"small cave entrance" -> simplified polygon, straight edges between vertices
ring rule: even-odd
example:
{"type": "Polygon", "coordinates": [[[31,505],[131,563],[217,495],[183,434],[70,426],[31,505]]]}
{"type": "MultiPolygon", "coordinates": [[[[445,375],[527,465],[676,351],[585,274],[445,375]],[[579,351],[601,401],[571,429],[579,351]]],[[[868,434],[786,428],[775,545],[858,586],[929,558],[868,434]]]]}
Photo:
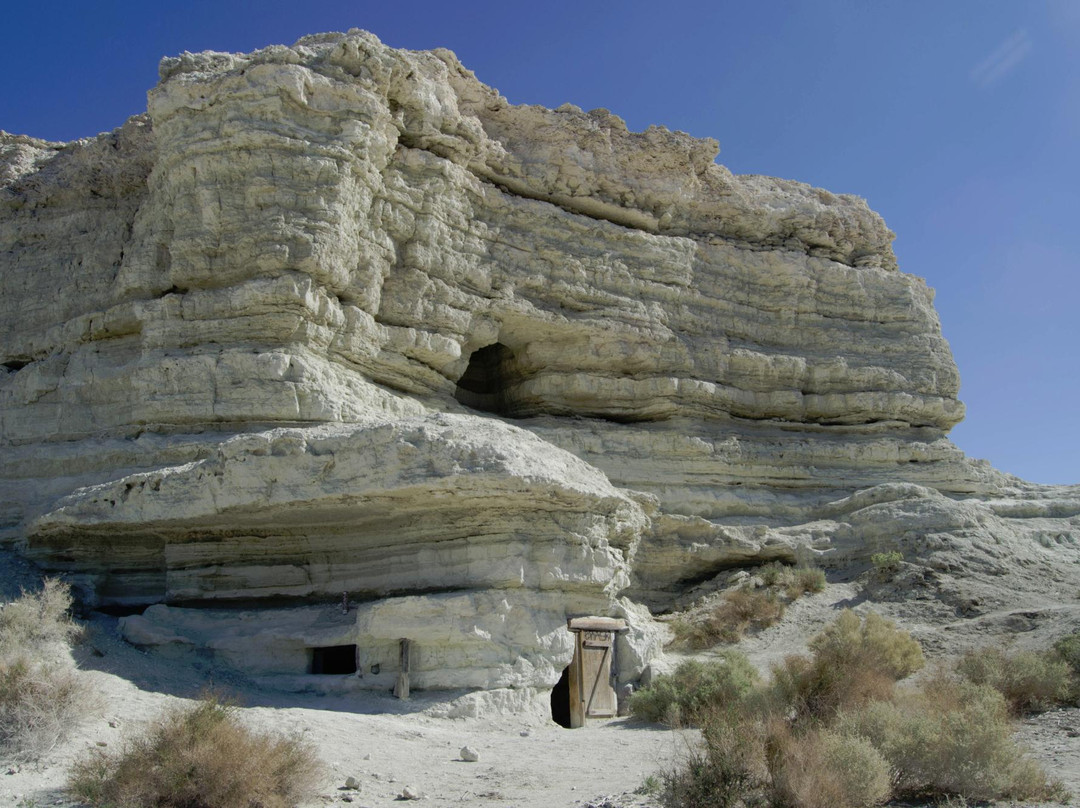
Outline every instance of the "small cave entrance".
{"type": "Polygon", "coordinates": [[[333,675],[355,674],[357,670],[357,645],[347,645],[309,648],[311,661],[309,670],[310,674],[333,675]]]}
{"type": "Polygon", "coordinates": [[[564,728],[571,728],[570,693],[570,666],[566,667],[563,671],[559,681],[551,691],[551,719],[564,728]]]}
{"type": "Polygon", "coordinates": [[[457,383],[455,398],[458,402],[470,408],[506,417],[512,417],[507,391],[514,378],[514,356],[512,351],[502,343],[497,342],[478,349],[471,356],[464,372],[457,383]]]}

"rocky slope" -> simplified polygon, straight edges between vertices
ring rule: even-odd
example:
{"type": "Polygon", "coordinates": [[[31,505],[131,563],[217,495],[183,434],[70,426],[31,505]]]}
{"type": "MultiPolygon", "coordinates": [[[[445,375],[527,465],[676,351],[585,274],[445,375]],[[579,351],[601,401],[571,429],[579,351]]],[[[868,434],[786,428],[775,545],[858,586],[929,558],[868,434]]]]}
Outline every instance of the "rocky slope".
{"type": "Polygon", "coordinates": [[[128,626],[144,643],[212,648],[254,671],[303,674],[306,647],[355,642],[382,673],[364,685],[384,687],[403,630],[418,638],[417,680],[431,687],[509,688],[543,695],[571,657],[566,616],[619,614],[632,626],[619,644],[620,678],[633,681],[659,652],[662,634],[643,607],[667,609],[691,587],[724,580],[733,567],[814,556],[837,576],[859,571],[872,553],[895,549],[953,582],[935,594],[952,609],[978,611],[963,581],[998,581],[998,599],[1019,601],[1050,577],[1067,589],[1080,583],[1080,489],[1030,485],[966,458],[945,436],[963,415],[956,369],[924,280],[897,270],[889,229],[860,199],[773,178],[735,176],[715,162],[717,143],[655,127],[637,134],[606,110],[512,106],[445,51],[399,52],[356,30],[244,54],[201,53],[165,59],[146,112],[110,134],[63,145],[0,133],[0,536],[47,568],[68,572],[89,604],[156,607],[128,626]],[[262,629],[246,610],[186,611],[197,605],[249,607],[256,601],[288,610],[289,632],[262,629]],[[344,591],[366,604],[346,624],[317,628],[344,591]]]}

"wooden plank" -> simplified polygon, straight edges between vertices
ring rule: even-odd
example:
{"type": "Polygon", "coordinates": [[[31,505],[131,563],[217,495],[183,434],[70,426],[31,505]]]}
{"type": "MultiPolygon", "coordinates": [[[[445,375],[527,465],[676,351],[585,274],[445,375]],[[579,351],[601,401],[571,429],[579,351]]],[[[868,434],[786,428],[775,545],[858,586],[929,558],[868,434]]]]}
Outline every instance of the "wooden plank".
{"type": "Polygon", "coordinates": [[[585,702],[583,697],[584,683],[582,675],[582,664],[583,642],[580,633],[575,633],[575,653],[569,669],[570,728],[578,728],[584,726],[586,718],[585,702]]]}
{"type": "Polygon", "coordinates": [[[600,631],[617,632],[626,630],[627,626],[624,620],[616,618],[589,617],[568,618],[568,628],[572,631],[600,631]]]}
{"type": "Polygon", "coordinates": [[[411,641],[403,637],[400,641],[400,664],[398,677],[394,690],[394,695],[403,700],[409,700],[410,688],[409,676],[411,664],[411,641]]]}
{"type": "Polygon", "coordinates": [[[601,647],[584,647],[582,656],[584,679],[587,687],[585,713],[586,717],[606,718],[615,716],[617,712],[617,701],[616,694],[610,683],[611,663],[611,644],[601,647]]]}

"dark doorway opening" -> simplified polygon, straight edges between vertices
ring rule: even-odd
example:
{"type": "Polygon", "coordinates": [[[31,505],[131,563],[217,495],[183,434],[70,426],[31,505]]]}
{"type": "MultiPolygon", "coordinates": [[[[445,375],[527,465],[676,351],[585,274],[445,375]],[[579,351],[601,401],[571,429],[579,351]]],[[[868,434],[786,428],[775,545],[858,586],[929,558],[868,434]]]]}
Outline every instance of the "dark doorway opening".
{"type": "Polygon", "coordinates": [[[356,645],[341,645],[343,646],[319,647],[310,648],[311,658],[310,673],[315,674],[335,675],[350,674],[357,672],[356,655],[356,645]]]}
{"type": "Polygon", "coordinates": [[[456,400],[468,407],[506,417],[511,416],[507,390],[512,380],[513,352],[506,346],[497,342],[474,351],[465,370],[458,382],[455,396],[456,400]]]}
{"type": "Polygon", "coordinates": [[[552,690],[551,697],[551,711],[552,719],[558,724],[565,728],[571,728],[570,693],[570,666],[563,670],[559,681],[552,690]]]}

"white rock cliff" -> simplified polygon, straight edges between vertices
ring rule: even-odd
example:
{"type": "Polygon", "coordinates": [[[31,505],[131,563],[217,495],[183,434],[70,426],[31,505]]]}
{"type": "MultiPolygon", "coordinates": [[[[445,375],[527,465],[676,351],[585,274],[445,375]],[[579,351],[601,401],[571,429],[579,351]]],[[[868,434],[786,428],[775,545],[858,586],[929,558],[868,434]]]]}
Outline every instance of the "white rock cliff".
{"type": "Polygon", "coordinates": [[[860,199],[769,177],[736,176],[715,162],[718,143],[655,127],[635,134],[607,110],[513,106],[445,51],[403,52],[355,31],[314,36],[244,55],[204,53],[164,59],[145,114],[102,136],[63,145],[0,133],[0,533],[47,569],[68,572],[89,604],[156,607],[127,621],[129,636],[148,644],[210,647],[242,666],[277,675],[303,674],[308,647],[357,643],[365,686],[388,686],[399,636],[417,640],[416,687],[549,690],[573,653],[565,618],[582,614],[622,615],[632,628],[620,642],[620,678],[633,681],[662,645],[647,609],[669,608],[686,590],[744,565],[811,556],[837,572],[856,570],[874,552],[898,549],[939,576],[939,595],[965,608],[957,575],[1008,576],[1017,603],[1034,576],[1073,574],[1080,557],[1080,488],[1032,486],[965,457],[945,436],[962,417],[958,374],[923,279],[898,271],[885,223],[860,199]],[[328,623],[319,616],[346,591],[362,604],[349,618],[328,623]]]}

